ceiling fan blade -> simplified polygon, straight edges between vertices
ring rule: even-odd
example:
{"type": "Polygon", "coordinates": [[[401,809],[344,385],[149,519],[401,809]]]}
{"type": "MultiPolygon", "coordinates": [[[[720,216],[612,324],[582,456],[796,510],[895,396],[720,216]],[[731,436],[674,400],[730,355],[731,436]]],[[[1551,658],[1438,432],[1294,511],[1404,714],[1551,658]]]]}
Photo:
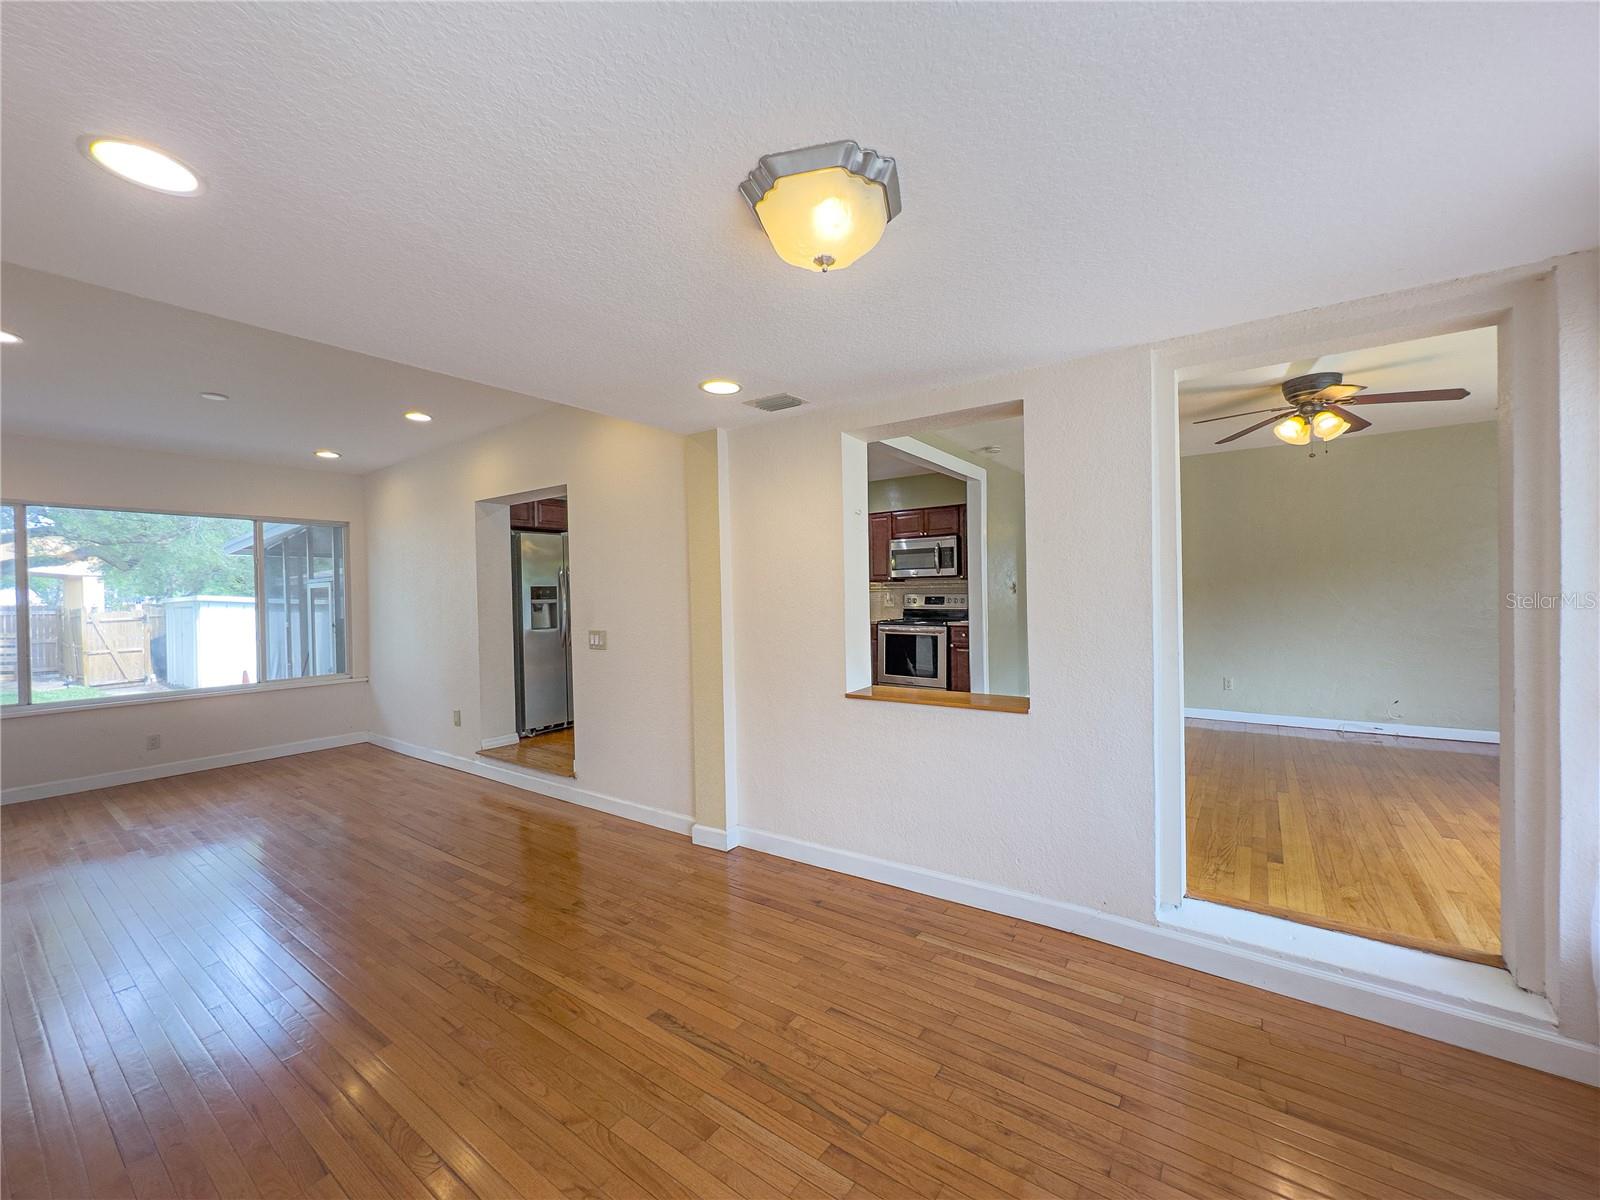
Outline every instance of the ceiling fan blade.
{"type": "Polygon", "coordinates": [[[1466,389],[1457,388],[1451,389],[1404,392],[1359,396],[1343,402],[1353,405],[1434,401],[1446,401],[1464,398],[1471,393],[1466,389]]]}
{"type": "Polygon", "coordinates": [[[1275,412],[1274,414],[1257,423],[1236,432],[1216,442],[1215,445],[1222,445],[1236,440],[1267,426],[1275,423],[1279,417],[1275,412]]]}
{"type": "Polygon", "coordinates": [[[1255,410],[1196,420],[1190,423],[1198,424],[1231,419],[1268,412],[1293,411],[1289,406],[1279,406],[1271,409],[1255,410]]]}
{"type": "Polygon", "coordinates": [[[1371,426],[1372,422],[1359,415],[1349,411],[1337,404],[1328,403],[1323,405],[1323,409],[1334,413],[1349,422],[1349,429],[1345,431],[1351,433],[1360,431],[1371,426]]]}

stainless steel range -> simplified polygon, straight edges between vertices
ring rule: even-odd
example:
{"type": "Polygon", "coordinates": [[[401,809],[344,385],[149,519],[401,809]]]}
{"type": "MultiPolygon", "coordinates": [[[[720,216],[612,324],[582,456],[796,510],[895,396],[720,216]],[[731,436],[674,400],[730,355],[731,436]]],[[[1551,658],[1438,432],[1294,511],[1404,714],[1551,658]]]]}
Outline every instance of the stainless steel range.
{"type": "Polygon", "coordinates": [[[879,622],[874,669],[874,683],[943,689],[948,687],[949,649],[949,624],[968,619],[967,594],[927,593],[905,595],[903,602],[904,616],[879,622]]]}

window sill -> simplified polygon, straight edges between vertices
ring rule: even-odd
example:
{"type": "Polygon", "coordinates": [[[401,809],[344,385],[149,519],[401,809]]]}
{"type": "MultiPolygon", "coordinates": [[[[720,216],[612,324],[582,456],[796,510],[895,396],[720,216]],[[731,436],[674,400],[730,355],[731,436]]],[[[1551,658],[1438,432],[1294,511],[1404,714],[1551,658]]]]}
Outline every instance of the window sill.
{"type": "Polygon", "coordinates": [[[1026,714],[1030,711],[1030,697],[953,691],[929,688],[875,685],[846,693],[846,698],[853,699],[984,711],[1026,714]]]}
{"type": "Polygon", "coordinates": [[[54,704],[10,705],[0,709],[0,719],[7,720],[57,713],[88,711],[129,706],[190,700],[223,696],[248,695],[279,691],[353,683],[367,683],[368,677],[347,674],[275,681],[259,684],[218,688],[181,690],[54,704]]]}

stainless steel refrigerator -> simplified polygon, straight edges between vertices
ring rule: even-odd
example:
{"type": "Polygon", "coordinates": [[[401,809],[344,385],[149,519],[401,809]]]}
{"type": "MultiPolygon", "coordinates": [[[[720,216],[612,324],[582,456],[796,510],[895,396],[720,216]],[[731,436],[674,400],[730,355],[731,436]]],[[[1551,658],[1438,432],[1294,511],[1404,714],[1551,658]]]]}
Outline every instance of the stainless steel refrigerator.
{"type": "Polygon", "coordinates": [[[516,618],[516,668],[518,732],[523,734],[564,727],[572,724],[570,586],[566,533],[512,532],[512,568],[516,618]]]}

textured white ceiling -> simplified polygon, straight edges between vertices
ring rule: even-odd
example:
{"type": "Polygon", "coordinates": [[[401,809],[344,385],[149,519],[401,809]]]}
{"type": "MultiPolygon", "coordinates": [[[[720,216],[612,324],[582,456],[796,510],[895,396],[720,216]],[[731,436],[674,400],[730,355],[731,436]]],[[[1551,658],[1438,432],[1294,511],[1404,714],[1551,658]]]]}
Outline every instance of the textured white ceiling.
{"type": "Polygon", "coordinates": [[[695,390],[706,375],[733,375],[752,397],[787,389],[818,405],[921,388],[1543,258],[1595,244],[1598,234],[1596,5],[233,4],[5,4],[1,77],[4,257],[33,267],[440,372],[682,430],[771,418],[695,390]],[[853,268],[824,277],[782,265],[734,190],[759,154],[847,136],[899,158],[905,208],[874,252],[853,268]],[[89,131],[144,137],[180,155],[206,178],[202,197],[182,200],[133,188],[88,164],[73,143],[89,131]]]}
{"type": "Polygon", "coordinates": [[[4,434],[37,434],[341,472],[370,471],[549,409],[548,402],[7,264],[0,274],[5,326],[25,338],[22,344],[0,348],[4,434]],[[415,407],[436,418],[426,425],[406,421],[402,414],[415,407]],[[338,461],[315,459],[312,451],[325,446],[343,453],[338,461]],[[226,403],[201,399],[206,390],[227,394],[226,403]]]}
{"type": "Polygon", "coordinates": [[[1336,353],[1296,363],[1278,363],[1189,379],[1179,387],[1180,454],[1189,455],[1280,445],[1269,426],[1221,447],[1215,442],[1264,418],[1265,413],[1196,425],[1197,420],[1276,407],[1284,402],[1279,384],[1295,375],[1328,371],[1342,372],[1347,383],[1364,385],[1370,394],[1465,387],[1471,394],[1460,400],[1356,408],[1374,424],[1360,433],[1361,438],[1428,427],[1495,420],[1498,400],[1497,333],[1491,326],[1443,335],[1336,353]]]}

